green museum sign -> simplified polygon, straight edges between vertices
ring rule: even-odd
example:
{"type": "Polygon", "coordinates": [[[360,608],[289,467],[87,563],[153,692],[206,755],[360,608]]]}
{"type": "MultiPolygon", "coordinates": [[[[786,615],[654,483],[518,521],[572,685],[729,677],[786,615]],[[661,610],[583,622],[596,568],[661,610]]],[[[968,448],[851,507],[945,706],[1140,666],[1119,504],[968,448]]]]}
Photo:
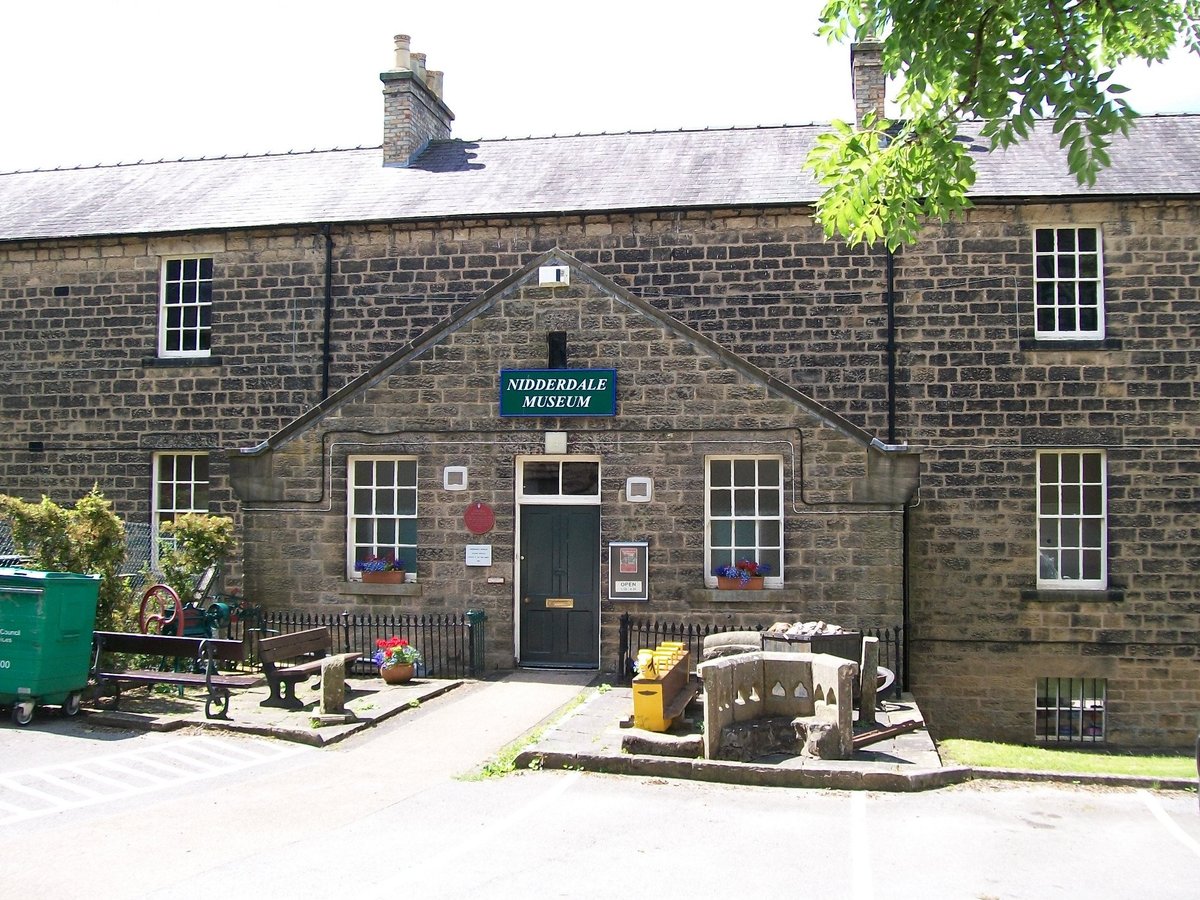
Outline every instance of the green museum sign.
{"type": "Polygon", "coordinates": [[[536,370],[500,370],[500,413],[501,417],[616,416],[616,369],[540,369],[536,370]]]}

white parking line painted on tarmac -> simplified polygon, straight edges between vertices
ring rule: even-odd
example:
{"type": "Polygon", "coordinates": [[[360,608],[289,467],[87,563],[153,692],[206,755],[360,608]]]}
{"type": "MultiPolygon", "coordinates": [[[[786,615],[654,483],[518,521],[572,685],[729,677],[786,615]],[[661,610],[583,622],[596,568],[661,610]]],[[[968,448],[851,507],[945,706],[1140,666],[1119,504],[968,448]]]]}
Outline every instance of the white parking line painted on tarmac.
{"type": "Polygon", "coordinates": [[[851,878],[851,889],[850,896],[856,900],[872,900],[875,895],[873,883],[872,858],[870,842],[871,832],[867,821],[866,796],[863,791],[853,791],[850,795],[850,833],[851,845],[849,854],[851,878]]]}
{"type": "Polygon", "coordinates": [[[1200,858],[1200,844],[1183,830],[1168,814],[1157,797],[1146,791],[1138,791],[1144,802],[1154,816],[1174,838],[1200,858]]]}
{"type": "Polygon", "coordinates": [[[205,736],[173,739],[169,743],[73,762],[10,772],[0,776],[0,827],[61,812],[128,798],[219,776],[316,750],[305,745],[266,741],[259,743],[226,740],[205,736]],[[226,760],[221,766],[214,765],[213,758],[226,760]]]}

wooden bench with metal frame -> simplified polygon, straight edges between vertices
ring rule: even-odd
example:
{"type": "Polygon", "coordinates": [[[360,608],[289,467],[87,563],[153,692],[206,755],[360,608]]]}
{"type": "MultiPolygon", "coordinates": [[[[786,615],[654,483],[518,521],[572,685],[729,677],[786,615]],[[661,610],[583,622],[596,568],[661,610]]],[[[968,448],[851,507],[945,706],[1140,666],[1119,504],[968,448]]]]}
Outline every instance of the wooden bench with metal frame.
{"type": "MultiPolygon", "coordinates": [[[[332,647],[332,640],[328,628],[321,627],[293,633],[261,638],[258,643],[258,656],[270,689],[270,697],[260,703],[261,706],[297,709],[304,705],[295,695],[295,685],[313,675],[321,675],[323,663],[332,647]],[[287,665],[279,665],[288,661],[293,661],[287,665]]],[[[347,666],[360,657],[359,653],[337,654],[347,666]]]]}
{"type": "Polygon", "coordinates": [[[186,636],[95,631],[93,635],[93,662],[91,676],[96,682],[98,694],[107,687],[114,689],[113,708],[119,707],[121,686],[164,684],[205,688],[207,692],[205,718],[227,718],[231,689],[245,689],[260,683],[262,679],[259,675],[230,674],[218,672],[217,662],[243,662],[246,657],[246,646],[242,641],[186,636]],[[119,670],[115,668],[102,668],[102,655],[111,653],[145,655],[183,661],[186,671],[146,669],[119,670]]]}

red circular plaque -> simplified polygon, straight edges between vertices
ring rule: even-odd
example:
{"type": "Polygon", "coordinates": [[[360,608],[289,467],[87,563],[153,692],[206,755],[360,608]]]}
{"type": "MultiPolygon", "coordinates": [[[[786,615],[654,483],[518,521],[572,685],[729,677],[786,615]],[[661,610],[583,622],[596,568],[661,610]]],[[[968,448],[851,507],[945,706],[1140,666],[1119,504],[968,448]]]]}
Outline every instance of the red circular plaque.
{"type": "Polygon", "coordinates": [[[465,525],[472,534],[479,535],[485,534],[493,528],[495,523],[495,516],[493,510],[488,504],[477,501],[466,508],[463,518],[465,525]]]}

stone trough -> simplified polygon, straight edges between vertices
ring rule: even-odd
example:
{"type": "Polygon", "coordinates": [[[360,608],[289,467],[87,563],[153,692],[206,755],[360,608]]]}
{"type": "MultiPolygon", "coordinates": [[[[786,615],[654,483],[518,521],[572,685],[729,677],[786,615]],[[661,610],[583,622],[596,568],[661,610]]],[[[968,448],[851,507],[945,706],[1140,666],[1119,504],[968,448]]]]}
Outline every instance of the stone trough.
{"type": "Polygon", "coordinates": [[[774,752],[828,759],[849,759],[853,752],[853,699],[859,664],[827,654],[751,651],[701,662],[696,671],[704,683],[704,758],[749,761],[774,752]]]}

